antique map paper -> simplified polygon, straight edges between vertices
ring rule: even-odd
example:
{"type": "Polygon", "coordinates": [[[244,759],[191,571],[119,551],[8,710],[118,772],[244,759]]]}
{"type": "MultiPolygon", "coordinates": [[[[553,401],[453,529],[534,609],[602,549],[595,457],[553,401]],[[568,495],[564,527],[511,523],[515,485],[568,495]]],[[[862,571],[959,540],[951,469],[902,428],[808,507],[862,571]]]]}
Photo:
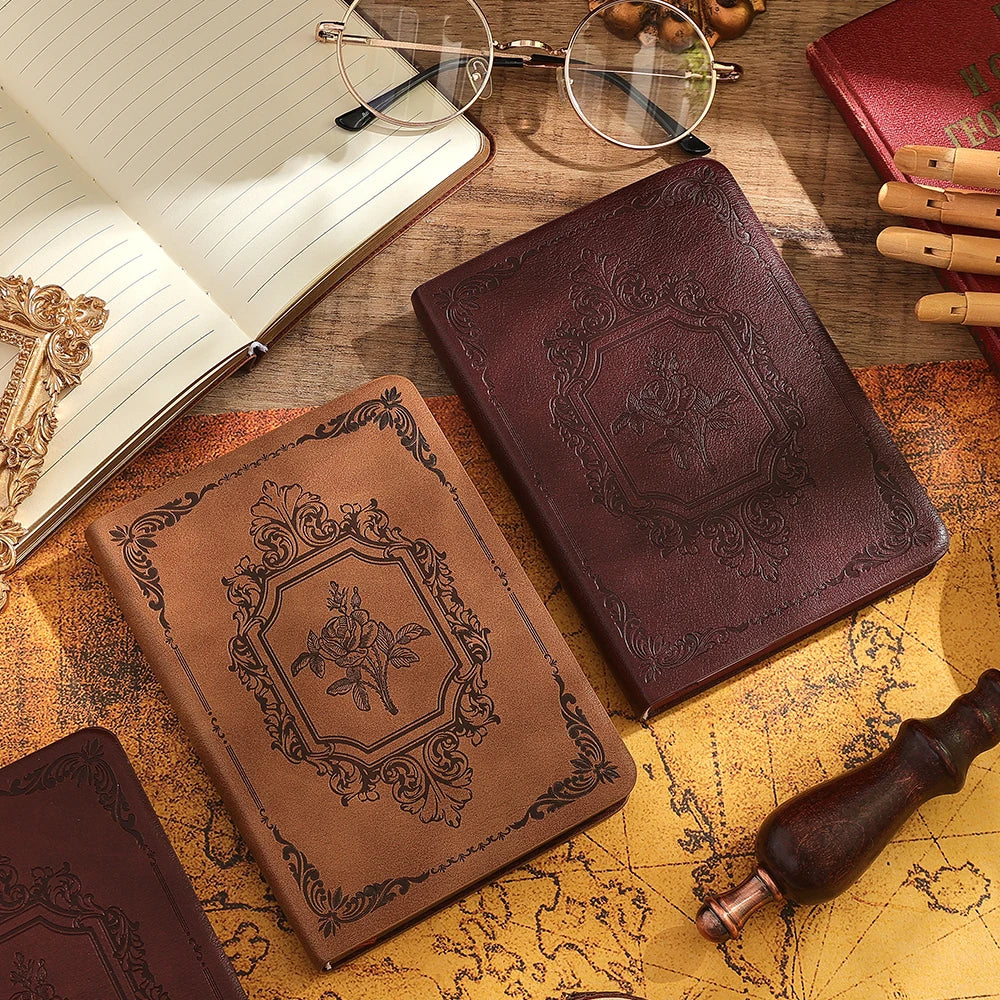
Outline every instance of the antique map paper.
{"type": "Polygon", "coordinates": [[[639,767],[639,782],[625,810],[329,974],[316,974],[274,902],[110,597],[82,539],[86,523],[170,476],[232,449],[293,415],[285,412],[190,418],[178,426],[24,564],[10,608],[0,619],[5,678],[0,693],[1,765],[85,725],[104,725],[118,733],[248,994],[253,1000],[482,1000],[505,997],[539,1000],[584,990],[628,991],[654,1000],[893,998],[904,1000],[1000,997],[1000,749],[979,758],[961,794],[931,802],[909,821],[870,872],[833,904],[765,910],[752,919],[741,941],[717,948],[697,937],[695,889],[725,889],[749,873],[756,827],[777,802],[886,748],[901,718],[937,714],[1000,658],[1000,590],[996,554],[1000,537],[1000,387],[980,361],[867,370],[862,383],[953,533],[951,551],[926,579],[644,725],[636,722],[487,454],[455,399],[431,401],[435,413],[618,725],[639,767]]]}

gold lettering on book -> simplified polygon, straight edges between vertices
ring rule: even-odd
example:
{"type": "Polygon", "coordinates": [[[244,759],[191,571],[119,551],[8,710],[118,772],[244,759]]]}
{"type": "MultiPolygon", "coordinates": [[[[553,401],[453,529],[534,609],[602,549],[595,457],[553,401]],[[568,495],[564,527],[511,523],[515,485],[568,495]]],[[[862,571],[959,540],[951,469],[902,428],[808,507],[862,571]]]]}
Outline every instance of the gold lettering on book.
{"type": "Polygon", "coordinates": [[[991,8],[996,17],[1000,20],[1000,4],[995,4],[991,8]]]}
{"type": "Polygon", "coordinates": [[[958,71],[961,77],[969,89],[973,96],[978,96],[989,91],[990,87],[984,79],[977,65],[974,63],[958,71]]]}
{"type": "Polygon", "coordinates": [[[0,611],[5,606],[10,587],[4,578],[16,563],[16,547],[26,532],[16,518],[18,506],[31,494],[41,474],[47,449],[56,427],[55,407],[61,396],[79,382],[81,374],[91,361],[90,339],[102,329],[108,316],[103,300],[84,295],[73,299],[59,286],[37,286],[31,281],[18,277],[0,278],[0,338],[6,346],[6,361],[0,360],[4,382],[0,387],[0,571],[0,611]]]}
{"type": "Polygon", "coordinates": [[[980,129],[987,137],[992,138],[1000,137],[1000,120],[997,115],[993,110],[985,110],[977,113],[976,120],[980,129]]]}
{"type": "MultiPolygon", "coordinates": [[[[944,132],[952,146],[974,148],[985,145],[989,139],[1000,138],[1000,100],[942,127],[944,132]]],[[[1000,52],[995,52],[958,70],[959,79],[975,98],[995,91],[988,79],[989,74],[1000,81],[1000,52]]],[[[1000,20],[1000,2],[990,6],[995,16],[1000,20]]]]}
{"type": "Polygon", "coordinates": [[[971,114],[947,126],[943,129],[954,147],[966,146],[974,148],[985,144],[986,138],[977,135],[975,119],[971,114]],[[966,138],[968,142],[962,142],[959,129],[966,138]]]}
{"type": "Polygon", "coordinates": [[[965,147],[972,148],[982,146],[990,139],[1000,137],[1000,101],[996,101],[984,109],[945,126],[943,130],[951,144],[957,148],[965,147]]]}

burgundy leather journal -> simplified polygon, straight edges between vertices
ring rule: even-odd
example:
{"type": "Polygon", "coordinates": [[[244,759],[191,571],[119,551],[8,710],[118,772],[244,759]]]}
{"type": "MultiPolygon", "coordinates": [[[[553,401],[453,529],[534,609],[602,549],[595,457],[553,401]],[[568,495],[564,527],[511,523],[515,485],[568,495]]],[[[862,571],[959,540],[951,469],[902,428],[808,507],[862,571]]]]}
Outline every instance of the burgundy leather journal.
{"type": "MultiPolygon", "coordinates": [[[[895,0],[823,36],[806,50],[810,66],[883,181],[921,180],[903,175],[893,162],[893,153],[903,145],[913,144],[1000,150],[1000,6],[995,0],[895,0]]],[[[1000,292],[1000,279],[935,269],[941,282],[950,290],[1000,292]]],[[[994,370],[1000,375],[1000,329],[972,328],[977,343],[994,370]]],[[[907,224],[942,232],[946,228],[928,221],[914,220],[907,224]]],[[[973,232],[951,228],[948,232],[973,232]]]]}
{"type": "Polygon", "coordinates": [[[0,996],[14,1000],[184,1000],[247,1000],[245,995],[120,745],[110,732],[88,728],[0,770],[0,996]]]}
{"type": "Polygon", "coordinates": [[[88,528],[87,538],[132,629],[290,921],[317,964],[328,967],[624,803],[634,781],[635,766],[610,720],[423,400],[404,378],[383,378],[141,498],[88,528]]]}
{"type": "Polygon", "coordinates": [[[638,711],[646,714],[670,704],[925,573],[948,547],[945,529],[728,171],[713,161],[697,161],[663,171],[495,249],[417,289],[413,305],[461,394],[638,711]]]}

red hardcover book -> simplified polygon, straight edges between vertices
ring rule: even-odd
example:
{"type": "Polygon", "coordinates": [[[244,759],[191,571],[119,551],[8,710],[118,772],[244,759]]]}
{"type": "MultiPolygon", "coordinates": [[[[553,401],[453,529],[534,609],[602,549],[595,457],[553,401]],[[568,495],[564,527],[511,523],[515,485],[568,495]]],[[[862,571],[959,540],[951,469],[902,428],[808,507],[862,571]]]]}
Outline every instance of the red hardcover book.
{"type": "MultiPolygon", "coordinates": [[[[1000,4],[993,0],[896,0],[821,37],[806,50],[810,67],[883,180],[921,180],[904,175],[893,163],[893,153],[901,146],[911,144],[949,146],[1000,150],[1000,4]]],[[[938,270],[942,283],[950,290],[1000,292],[1000,279],[938,270]]],[[[1000,374],[1000,328],[973,328],[973,334],[994,371],[1000,374]]],[[[929,222],[913,221],[911,225],[941,231],[945,228],[929,222]]]]}

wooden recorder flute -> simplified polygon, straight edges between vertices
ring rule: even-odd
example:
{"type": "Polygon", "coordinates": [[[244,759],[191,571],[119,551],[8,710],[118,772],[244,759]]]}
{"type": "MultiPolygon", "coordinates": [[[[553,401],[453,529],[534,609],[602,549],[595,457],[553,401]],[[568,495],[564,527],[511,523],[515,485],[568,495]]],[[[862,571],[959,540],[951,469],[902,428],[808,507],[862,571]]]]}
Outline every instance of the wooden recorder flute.
{"type": "Polygon", "coordinates": [[[925,295],[917,301],[915,308],[916,317],[921,321],[935,323],[950,323],[972,326],[990,327],[1000,325],[1000,293],[976,292],[954,293],[950,291],[925,295]]]}
{"type": "Polygon", "coordinates": [[[887,213],[917,219],[923,219],[953,226],[976,228],[996,231],[1000,230],[1000,194],[965,191],[952,188],[945,189],[893,181],[883,185],[879,192],[878,199],[879,206],[887,213]]]}
{"type": "Polygon", "coordinates": [[[740,885],[719,896],[707,895],[697,917],[698,930],[711,941],[720,942],[738,937],[747,917],[771,900],[811,904],[826,902],[843,892],[861,876],[912,812],[933,797],[959,792],[974,759],[1000,742],[1000,670],[986,670],[973,691],[958,698],[946,712],[932,719],[904,721],[892,745],[879,756],[784,803],[766,818],[756,838],[757,869],[740,885]]]}
{"type": "Polygon", "coordinates": [[[878,234],[876,243],[879,253],[888,258],[914,263],[923,264],[942,269],[987,275],[1000,275],[1000,239],[959,234],[946,234],[904,227],[888,227],[878,234]]]}
{"type": "Polygon", "coordinates": [[[908,145],[900,148],[894,155],[894,163],[904,173],[913,176],[953,182],[964,185],[990,187],[1000,187],[1000,152],[976,149],[930,146],[908,145]]]}

